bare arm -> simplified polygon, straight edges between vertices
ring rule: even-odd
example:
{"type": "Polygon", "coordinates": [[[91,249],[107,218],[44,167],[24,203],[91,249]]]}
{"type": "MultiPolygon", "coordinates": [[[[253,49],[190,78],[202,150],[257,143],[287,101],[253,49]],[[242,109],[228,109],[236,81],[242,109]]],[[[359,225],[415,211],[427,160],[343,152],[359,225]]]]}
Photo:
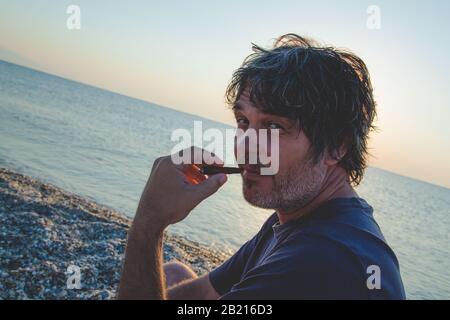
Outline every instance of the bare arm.
{"type": "Polygon", "coordinates": [[[212,285],[209,279],[209,274],[207,274],[195,279],[190,279],[183,282],[168,289],[168,299],[171,300],[217,300],[220,296],[216,291],[212,285]]]}
{"type": "MultiPolygon", "coordinates": [[[[168,225],[176,223],[184,219],[195,206],[218,190],[226,182],[226,176],[222,174],[206,177],[199,172],[199,167],[187,164],[175,165],[171,160],[171,156],[156,159],[152,171],[142,194],[133,224],[129,232],[126,249],[118,296],[119,299],[167,299],[167,293],[163,269],[162,252],[163,232],[168,225]]],[[[195,150],[191,148],[184,150],[189,152],[195,150]]],[[[195,285],[204,283],[200,281],[195,285]]]]}
{"type": "Polygon", "coordinates": [[[162,266],[162,250],[163,228],[153,227],[148,228],[145,232],[139,231],[139,227],[133,225],[130,230],[127,242],[125,257],[119,288],[118,299],[166,299],[167,297],[163,275],[162,266]]]}

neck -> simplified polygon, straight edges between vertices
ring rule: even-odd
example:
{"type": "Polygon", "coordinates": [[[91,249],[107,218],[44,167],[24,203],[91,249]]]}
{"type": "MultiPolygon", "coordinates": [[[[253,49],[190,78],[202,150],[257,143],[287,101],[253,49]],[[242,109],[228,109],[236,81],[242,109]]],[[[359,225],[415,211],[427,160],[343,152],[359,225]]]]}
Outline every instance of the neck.
{"type": "Polygon", "coordinates": [[[296,220],[309,214],[322,204],[334,198],[350,198],[359,196],[349,183],[347,174],[342,167],[335,165],[328,168],[323,184],[319,192],[312,200],[312,201],[305,206],[297,210],[291,212],[287,212],[282,209],[278,209],[277,212],[280,224],[283,224],[290,221],[296,220]]]}

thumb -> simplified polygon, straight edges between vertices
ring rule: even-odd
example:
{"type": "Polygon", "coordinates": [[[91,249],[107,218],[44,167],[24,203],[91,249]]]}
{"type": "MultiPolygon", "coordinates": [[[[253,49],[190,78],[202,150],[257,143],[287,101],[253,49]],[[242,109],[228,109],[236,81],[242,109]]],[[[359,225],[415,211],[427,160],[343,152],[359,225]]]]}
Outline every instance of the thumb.
{"type": "Polygon", "coordinates": [[[216,174],[209,177],[200,183],[196,185],[195,184],[195,189],[196,193],[200,199],[198,200],[201,201],[213,194],[227,181],[227,177],[226,174],[216,174]]]}

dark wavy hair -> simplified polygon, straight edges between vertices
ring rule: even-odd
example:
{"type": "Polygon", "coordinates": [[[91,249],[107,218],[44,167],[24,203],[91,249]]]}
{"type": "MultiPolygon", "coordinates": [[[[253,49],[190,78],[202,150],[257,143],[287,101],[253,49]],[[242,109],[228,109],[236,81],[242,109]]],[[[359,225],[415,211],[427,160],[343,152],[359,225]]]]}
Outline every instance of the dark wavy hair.
{"type": "Polygon", "coordinates": [[[356,186],[360,183],[367,165],[368,152],[367,148],[368,134],[376,127],[372,124],[376,116],[376,104],[374,100],[372,87],[368,70],[362,59],[348,51],[331,47],[320,46],[314,41],[295,34],[287,34],[277,38],[272,49],[265,49],[252,43],[253,52],[244,61],[241,67],[234,72],[226,91],[226,102],[232,107],[245,89],[248,88],[252,104],[263,112],[286,117],[296,121],[311,143],[311,155],[316,163],[326,151],[333,156],[338,155],[342,147],[345,151],[344,156],[340,158],[339,163],[348,173],[349,181],[356,186]]]}

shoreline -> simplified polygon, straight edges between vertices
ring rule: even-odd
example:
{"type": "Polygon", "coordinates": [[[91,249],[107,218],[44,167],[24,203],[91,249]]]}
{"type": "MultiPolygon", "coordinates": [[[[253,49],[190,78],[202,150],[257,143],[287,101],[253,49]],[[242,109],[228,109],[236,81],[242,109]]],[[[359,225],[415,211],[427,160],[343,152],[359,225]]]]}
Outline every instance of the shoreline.
{"type": "MultiPolygon", "coordinates": [[[[122,262],[125,247],[127,231],[133,220],[119,212],[77,195],[63,190],[55,186],[4,168],[0,168],[0,299],[114,299],[119,281],[122,262]],[[67,282],[69,275],[66,271],[70,265],[79,266],[81,289],[68,289],[67,282]]],[[[204,274],[220,264],[228,258],[228,254],[223,253],[182,237],[165,232],[164,239],[164,261],[177,260],[190,265],[197,274],[204,274]]]]}

